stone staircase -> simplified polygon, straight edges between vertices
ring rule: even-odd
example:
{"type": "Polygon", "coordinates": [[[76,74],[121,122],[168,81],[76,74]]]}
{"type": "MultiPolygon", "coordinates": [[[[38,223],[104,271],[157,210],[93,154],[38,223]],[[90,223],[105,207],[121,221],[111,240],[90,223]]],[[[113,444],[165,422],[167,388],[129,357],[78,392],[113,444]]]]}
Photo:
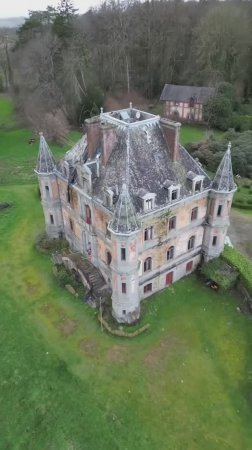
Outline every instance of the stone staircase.
{"type": "Polygon", "coordinates": [[[67,256],[72,262],[81,272],[87,281],[89,285],[93,295],[97,298],[101,295],[105,295],[109,291],[109,287],[103,277],[100,271],[91,263],[79,253],[72,253],[67,256]]]}

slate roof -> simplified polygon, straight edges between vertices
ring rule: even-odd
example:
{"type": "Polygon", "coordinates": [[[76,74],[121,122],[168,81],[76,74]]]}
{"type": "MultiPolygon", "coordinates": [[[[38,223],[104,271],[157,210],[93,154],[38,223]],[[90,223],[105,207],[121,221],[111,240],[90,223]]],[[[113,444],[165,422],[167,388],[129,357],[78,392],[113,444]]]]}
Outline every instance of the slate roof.
{"type": "Polygon", "coordinates": [[[50,149],[43,135],[43,133],[40,133],[39,156],[38,154],[37,166],[36,169],[37,173],[51,173],[54,171],[56,164],[50,149]]]}
{"type": "Polygon", "coordinates": [[[139,227],[136,216],[135,208],[134,207],[129,193],[125,182],[122,186],[122,189],[118,199],[112,220],[109,227],[112,231],[127,234],[137,230],[139,227]]]}
{"type": "Polygon", "coordinates": [[[160,124],[157,121],[150,125],[129,128],[118,126],[116,130],[117,138],[117,142],[108,160],[106,167],[100,167],[100,173],[99,177],[93,180],[93,195],[103,200],[103,192],[107,189],[113,189],[117,184],[119,191],[123,183],[127,184],[133,202],[137,212],[142,211],[142,200],[138,197],[141,190],[156,194],[155,202],[156,206],[167,205],[167,182],[176,185],[181,185],[180,194],[183,198],[191,194],[191,184],[187,177],[188,172],[191,171],[198,175],[204,175],[203,188],[209,188],[211,181],[204,171],[182,146],[179,147],[178,154],[178,159],[174,163],[160,124]]]}
{"type": "Polygon", "coordinates": [[[217,170],[211,186],[213,190],[223,192],[230,192],[235,190],[236,186],[234,182],[233,175],[231,157],[231,143],[229,143],[228,148],[224,155],[220,164],[217,170]]]}
{"type": "Polygon", "coordinates": [[[214,88],[207,87],[189,86],[176,85],[170,84],[165,84],[160,99],[162,101],[186,102],[190,101],[190,98],[194,98],[197,103],[206,103],[209,97],[214,94],[214,88]]]}

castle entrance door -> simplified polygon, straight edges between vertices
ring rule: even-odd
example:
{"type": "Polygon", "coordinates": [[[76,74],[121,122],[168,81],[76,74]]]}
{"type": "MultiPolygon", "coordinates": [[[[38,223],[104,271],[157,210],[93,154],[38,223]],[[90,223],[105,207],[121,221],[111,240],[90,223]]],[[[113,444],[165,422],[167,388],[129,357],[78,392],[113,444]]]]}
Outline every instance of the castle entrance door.
{"type": "Polygon", "coordinates": [[[173,280],[173,272],[170,272],[166,274],[166,285],[168,285],[172,284],[173,280]]]}

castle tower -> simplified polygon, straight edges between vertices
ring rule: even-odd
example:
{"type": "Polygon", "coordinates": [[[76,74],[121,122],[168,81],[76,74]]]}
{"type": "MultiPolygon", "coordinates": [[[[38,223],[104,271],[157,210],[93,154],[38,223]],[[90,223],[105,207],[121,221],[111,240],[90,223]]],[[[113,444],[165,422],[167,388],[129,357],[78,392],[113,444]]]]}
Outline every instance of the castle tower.
{"type": "Polygon", "coordinates": [[[111,221],[108,228],[111,233],[112,247],[112,260],[111,264],[112,280],[112,312],[115,318],[119,322],[125,322],[130,323],[139,318],[140,312],[140,301],[138,285],[138,238],[139,228],[134,207],[129,193],[126,184],[123,184],[121,192],[111,221]]]}
{"type": "Polygon", "coordinates": [[[228,148],[218,168],[215,176],[211,184],[211,189],[209,198],[207,218],[204,234],[203,243],[203,250],[204,260],[207,261],[218,256],[223,250],[226,236],[229,225],[229,218],[233,195],[236,190],[236,186],[234,182],[232,169],[231,156],[231,143],[229,143],[228,148]]]}
{"type": "Polygon", "coordinates": [[[45,218],[46,232],[49,238],[57,238],[63,235],[63,221],[59,191],[55,169],[56,164],[49,147],[42,133],[40,133],[40,137],[39,152],[36,170],[38,177],[41,195],[41,201],[43,208],[45,218]]]}

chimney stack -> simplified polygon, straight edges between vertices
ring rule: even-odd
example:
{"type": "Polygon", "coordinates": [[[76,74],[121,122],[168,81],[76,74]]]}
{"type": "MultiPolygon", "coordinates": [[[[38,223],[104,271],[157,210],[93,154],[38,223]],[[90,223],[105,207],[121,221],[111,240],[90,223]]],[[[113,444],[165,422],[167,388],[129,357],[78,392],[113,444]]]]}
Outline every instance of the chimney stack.
{"type": "Polygon", "coordinates": [[[178,159],[179,138],[181,123],[170,120],[165,118],[161,118],[160,121],[161,126],[166,140],[170,151],[171,153],[172,161],[177,161],[178,159]]]}
{"type": "Polygon", "coordinates": [[[102,150],[103,148],[102,155],[102,165],[106,167],[109,158],[117,142],[117,138],[116,129],[117,129],[116,125],[107,122],[106,124],[101,124],[102,142],[102,150]]]}
{"type": "Polygon", "coordinates": [[[93,159],[95,156],[96,149],[99,142],[101,138],[100,122],[100,118],[99,117],[95,117],[90,119],[86,119],[85,122],[87,133],[87,142],[88,154],[88,158],[93,159]]]}

